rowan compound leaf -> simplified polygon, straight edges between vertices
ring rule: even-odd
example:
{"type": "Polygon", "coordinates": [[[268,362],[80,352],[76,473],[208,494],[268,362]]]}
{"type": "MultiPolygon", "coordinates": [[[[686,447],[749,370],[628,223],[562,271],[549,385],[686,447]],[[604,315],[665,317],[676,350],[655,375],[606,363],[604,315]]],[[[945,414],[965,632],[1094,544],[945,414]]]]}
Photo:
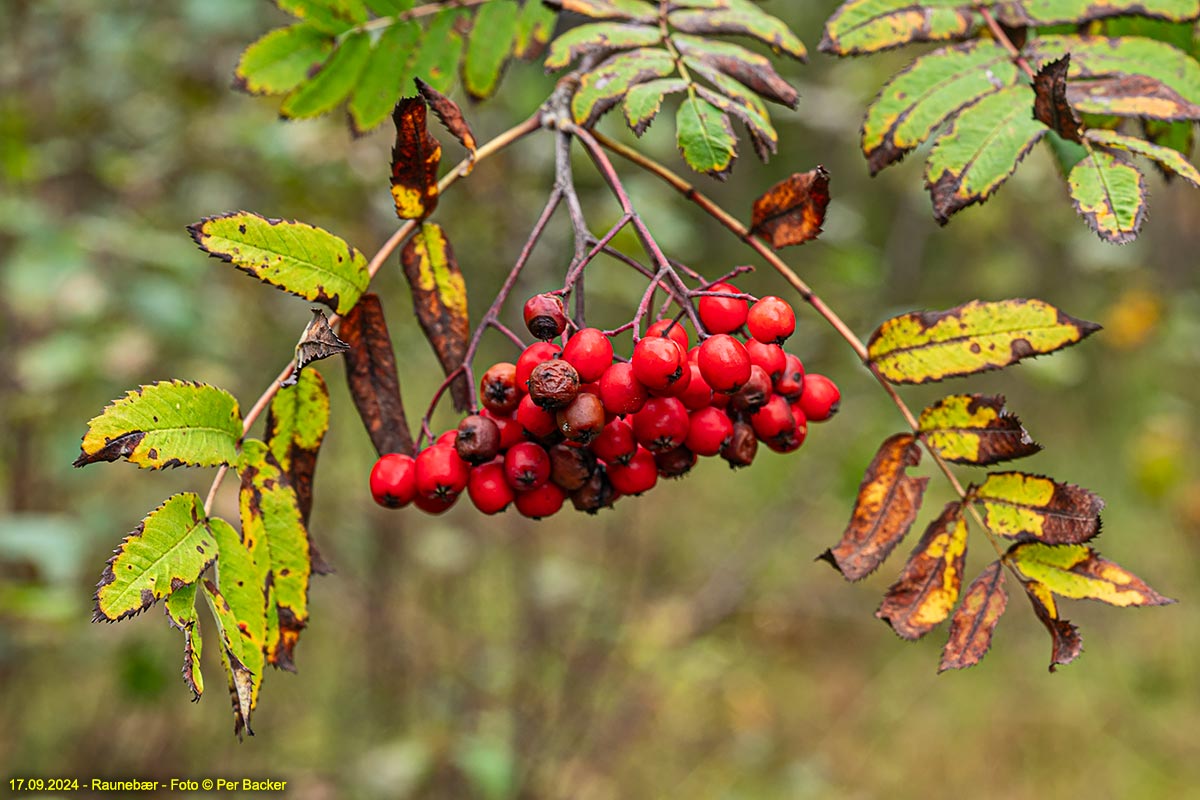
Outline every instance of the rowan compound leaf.
{"type": "Polygon", "coordinates": [[[686,33],[703,35],[740,35],[754,38],[768,45],[777,52],[781,52],[801,61],[807,60],[807,51],[802,41],[778,18],[768,14],[750,0],[725,0],[711,7],[678,9],[668,13],[667,20],[672,27],[686,33]]]}
{"type": "Polygon", "coordinates": [[[379,455],[390,453],[414,454],[414,448],[401,397],[400,384],[391,340],[378,296],[367,293],[341,323],[340,331],[350,345],[345,361],[349,389],[364,425],[379,455]]]}
{"type": "Polygon", "coordinates": [[[1114,244],[1124,244],[1135,240],[1146,217],[1146,189],[1144,176],[1135,166],[1105,151],[1094,151],[1074,166],[1068,176],[1069,194],[1078,213],[1101,239],[1114,244]]]}
{"type": "Polygon", "coordinates": [[[514,55],[523,60],[531,61],[540,57],[544,51],[554,32],[558,12],[544,3],[526,0],[521,8],[516,39],[514,43],[514,55]]]}
{"type": "Polygon", "coordinates": [[[544,65],[547,70],[557,70],[565,68],[578,59],[586,55],[656,46],[662,43],[663,35],[658,27],[618,22],[585,23],[565,32],[552,41],[544,65]]]}
{"type": "Polygon", "coordinates": [[[641,0],[545,0],[551,7],[597,19],[623,19],[646,23],[654,23],[657,19],[657,7],[641,0]]]}
{"type": "Polygon", "coordinates": [[[1040,26],[1064,24],[1081,24],[1088,21],[1118,15],[1133,14],[1160,19],[1179,21],[1193,20],[1200,15],[1200,0],[1018,0],[1001,0],[996,6],[997,17],[1011,26],[1040,26]]]}
{"type": "Polygon", "coordinates": [[[1034,542],[1015,545],[1007,555],[1008,560],[1028,579],[1040,584],[1056,595],[1072,599],[1092,599],[1118,607],[1163,605],[1176,602],[1157,593],[1139,578],[1115,563],[1101,557],[1090,547],[1080,544],[1055,546],[1034,542]]]}
{"type": "Polygon", "coordinates": [[[204,684],[200,665],[203,646],[201,633],[195,604],[197,584],[193,583],[179,588],[168,597],[165,605],[167,615],[171,625],[181,631],[184,637],[184,653],[182,673],[185,685],[192,693],[193,702],[198,701],[203,694],[204,684]]]}
{"type": "Polygon", "coordinates": [[[352,129],[356,135],[365,134],[386,120],[402,94],[410,76],[407,67],[418,47],[422,33],[419,25],[412,20],[395,22],[384,30],[372,47],[370,56],[354,89],[348,107],[352,129]]]}
{"type": "Polygon", "coordinates": [[[983,484],[975,489],[975,498],[982,507],[984,523],[994,534],[1022,541],[1039,541],[1051,544],[1080,543],[1094,538],[1101,530],[1100,514],[1105,502],[1097,495],[1079,486],[1057,482],[1045,477],[1018,472],[990,473],[983,484]]]}
{"type": "Polygon", "coordinates": [[[244,211],[206,218],[188,227],[189,232],[201,249],[270,285],[313,302],[319,302],[342,314],[353,306],[370,281],[366,258],[342,239],[322,229],[300,222],[266,218],[244,211]]]}
{"type": "Polygon", "coordinates": [[[452,7],[440,11],[433,15],[425,31],[424,44],[416,53],[410,67],[410,74],[421,78],[440,92],[449,92],[452,87],[460,65],[465,45],[461,30],[466,19],[466,12],[452,7]]]}
{"type": "Polygon", "coordinates": [[[666,50],[652,48],[644,48],[616,54],[607,59],[582,76],[572,100],[572,115],[579,124],[590,126],[622,99],[632,87],[651,80],[668,76],[675,71],[675,60],[666,50]]]}
{"type": "Polygon", "coordinates": [[[311,564],[307,530],[303,522],[295,493],[266,444],[257,440],[244,442],[241,466],[240,512],[242,528],[242,542],[254,562],[258,585],[268,592],[267,629],[264,645],[267,663],[294,672],[294,647],[308,619],[307,603],[311,564]]]}
{"type": "Polygon", "coordinates": [[[144,611],[156,601],[189,584],[194,583],[218,555],[199,495],[190,492],[174,495],[153,511],[124,539],[107,563],[96,589],[93,621],[117,621],[144,611]]]}
{"type": "Polygon", "coordinates": [[[624,113],[629,127],[639,138],[647,130],[660,111],[665,95],[685,91],[689,83],[679,78],[662,78],[634,86],[626,95],[624,101],[624,113]]]}
{"type": "Polygon", "coordinates": [[[477,144],[474,134],[461,109],[455,102],[419,78],[415,78],[415,83],[419,93],[433,111],[441,123],[463,146],[473,157],[477,144]]]}
{"type": "Polygon", "coordinates": [[[842,56],[872,53],[913,42],[935,41],[969,37],[979,23],[971,10],[972,3],[963,0],[926,0],[919,4],[906,0],[846,0],[827,21],[819,49],[823,52],[842,56]]]}
{"type": "Polygon", "coordinates": [[[516,0],[494,0],[478,7],[462,64],[463,86],[471,98],[478,100],[484,99],[492,95],[497,87],[504,68],[511,54],[517,33],[519,9],[516,0]]]}
{"type": "Polygon", "coordinates": [[[754,201],[750,232],[761,237],[777,249],[787,246],[802,244],[816,238],[821,232],[829,199],[829,172],[819,164],[815,169],[802,173],[795,173],[772,187],[754,201]]]}
{"type": "MultiPolygon", "coordinates": [[[[426,222],[407,242],[401,253],[401,262],[412,292],[415,313],[446,374],[450,375],[462,365],[470,335],[470,329],[465,282],[449,241],[440,225],[426,222]]],[[[452,384],[451,391],[457,410],[464,411],[468,408],[468,388],[465,376],[459,375],[452,384]]]]}
{"type": "Polygon", "coordinates": [[[883,443],[868,468],[859,488],[852,516],[839,544],[819,556],[840,571],[848,580],[857,581],[872,573],[888,556],[913,525],[929,478],[912,478],[905,474],[906,468],[919,464],[920,450],[912,434],[896,434],[883,443]]]}
{"type": "Polygon", "coordinates": [[[397,134],[392,153],[392,167],[391,190],[397,215],[401,219],[422,219],[434,211],[438,200],[438,182],[437,173],[441,156],[441,145],[428,131],[426,123],[427,113],[425,100],[420,97],[402,98],[392,112],[397,134]]]}
{"type": "Polygon", "coordinates": [[[940,224],[945,224],[954,213],[972,204],[985,202],[1016,169],[1019,163],[1049,129],[1031,116],[1034,97],[1028,85],[1015,85],[985,96],[956,115],[936,141],[926,164],[925,181],[933,202],[934,216],[940,224]]]}
{"type": "Polygon", "coordinates": [[[261,95],[282,94],[290,91],[307,79],[314,70],[326,61],[334,46],[334,39],[329,35],[308,24],[297,24],[271,31],[247,47],[241,57],[235,70],[234,84],[239,89],[248,93],[261,95]]]}
{"type": "Polygon", "coordinates": [[[672,36],[673,43],[686,60],[696,61],[731,77],[764,98],[794,109],[798,105],[799,93],[779,75],[769,59],[735,44],[710,40],[683,34],[672,36]]]}
{"type": "Polygon", "coordinates": [[[1076,142],[1081,142],[1082,123],[1067,99],[1067,76],[1070,60],[1070,53],[1061,58],[1047,63],[1034,76],[1033,84],[1035,93],[1034,106],[1034,117],[1064,138],[1076,142]]]}
{"type": "Polygon", "coordinates": [[[1149,142],[1143,139],[1119,133],[1109,130],[1096,128],[1087,130],[1086,137],[1092,143],[1108,148],[1127,151],[1153,159],[1169,174],[1177,175],[1200,189],[1200,171],[1178,150],[1149,142]]]}
{"type": "Polygon", "coordinates": [[[728,117],[710,102],[698,96],[689,96],[681,102],[676,115],[677,145],[684,159],[693,170],[724,180],[732,169],[737,157],[737,141],[728,117]]]}
{"type": "Polygon", "coordinates": [[[370,35],[364,32],[355,32],[341,39],[332,53],[316,73],[308,80],[300,84],[287,95],[280,108],[281,116],[292,119],[317,117],[332,110],[351,94],[366,66],[371,52],[370,35]]]}
{"type": "Polygon", "coordinates": [[[947,396],[925,409],[919,417],[919,429],[925,442],[944,459],[953,463],[982,466],[1033,455],[1041,450],[1041,446],[1032,440],[1017,416],[1005,410],[1003,397],[977,394],[947,396]]]}
{"type": "Polygon", "coordinates": [[[899,578],[888,590],[875,616],[888,623],[900,637],[909,640],[919,639],[947,618],[957,602],[961,585],[967,545],[968,528],[963,516],[963,505],[959,502],[951,502],[927,529],[906,564],[899,578]]]}
{"type": "Polygon", "coordinates": [[[1047,354],[1078,342],[1100,329],[1099,325],[1071,317],[1048,303],[1034,299],[1012,299],[996,302],[975,301],[941,312],[913,312],[895,317],[883,323],[868,341],[868,359],[889,382],[900,384],[920,384],[1002,368],[1029,357],[1047,354]]]}
{"type": "Polygon", "coordinates": [[[123,458],[141,468],[157,469],[181,466],[216,466],[233,464],[237,457],[236,443],[242,436],[242,422],[236,399],[228,393],[211,385],[174,380],[141,386],[108,405],[101,414],[90,420],[74,465],[80,467],[103,461],[110,462],[123,458]]]}
{"type": "Polygon", "coordinates": [[[212,581],[204,580],[203,592],[219,634],[221,661],[226,672],[235,722],[235,734],[241,739],[243,729],[250,735],[254,735],[250,724],[255,702],[256,684],[260,677],[255,675],[242,659],[245,647],[237,630],[237,620],[229,605],[212,581]]]}
{"type": "Polygon", "coordinates": [[[1068,621],[1060,618],[1054,596],[1046,586],[1035,581],[1025,580],[1022,584],[1038,618],[1048,630],[1052,639],[1052,654],[1049,668],[1049,672],[1055,672],[1058,665],[1066,665],[1075,660],[1082,651],[1082,642],[1077,627],[1068,621]]]}
{"type": "Polygon", "coordinates": [[[250,693],[250,710],[255,709],[265,673],[265,655],[264,648],[267,622],[266,605],[267,596],[251,554],[242,543],[239,532],[223,519],[213,517],[209,523],[219,551],[216,566],[216,585],[228,608],[228,615],[222,618],[224,634],[237,641],[234,651],[238,658],[255,677],[250,693]]]}
{"type": "Polygon", "coordinates": [[[1005,587],[1005,572],[1002,562],[997,560],[983,570],[963,594],[961,602],[951,620],[949,635],[939,666],[939,673],[951,669],[964,669],[978,664],[990,648],[995,627],[1006,609],[1008,597],[1005,587]]]}
{"type": "Polygon", "coordinates": [[[950,115],[981,98],[1017,83],[1019,73],[1007,52],[991,39],[982,39],[941,49],[918,58],[886,84],[869,107],[862,128],[862,148],[872,174],[897,161],[928,138],[950,115]]]}

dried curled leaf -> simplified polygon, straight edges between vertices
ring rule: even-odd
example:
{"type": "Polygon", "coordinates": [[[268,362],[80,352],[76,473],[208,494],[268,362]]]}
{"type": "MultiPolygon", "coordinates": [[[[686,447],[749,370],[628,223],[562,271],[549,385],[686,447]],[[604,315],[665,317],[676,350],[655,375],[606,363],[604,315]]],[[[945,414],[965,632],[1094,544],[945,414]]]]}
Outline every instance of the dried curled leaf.
{"type": "Polygon", "coordinates": [[[962,600],[952,619],[947,643],[944,648],[938,672],[950,669],[963,669],[977,664],[990,648],[995,627],[1007,606],[1008,597],[1004,587],[1005,573],[1002,562],[998,560],[987,567],[971,584],[963,595],[962,600]]]}
{"type": "Polygon", "coordinates": [[[990,473],[983,484],[974,490],[975,499],[982,506],[985,525],[995,534],[1022,541],[1039,541],[1051,544],[1080,543],[1094,538],[1101,530],[1100,514],[1105,502],[1097,495],[1079,486],[1057,482],[1045,477],[1017,472],[990,473]]]}
{"type": "Polygon", "coordinates": [[[473,156],[477,146],[476,139],[470,125],[458,104],[431,86],[418,76],[414,81],[420,95],[434,112],[442,124],[463,146],[473,156]]]}
{"type": "Polygon", "coordinates": [[[830,563],[849,580],[858,581],[873,572],[887,557],[911,528],[921,504],[928,478],[913,478],[904,474],[907,468],[920,462],[920,448],[911,434],[896,434],[884,442],[868,467],[860,486],[850,522],[839,543],[818,557],[830,563]]]}
{"type": "Polygon", "coordinates": [[[396,139],[392,154],[392,168],[391,189],[397,215],[401,219],[423,219],[435,210],[438,199],[438,186],[437,173],[441,156],[441,145],[429,132],[426,125],[426,101],[420,97],[402,98],[392,114],[396,129],[396,139]]]}
{"type": "Polygon", "coordinates": [[[1064,138],[1076,142],[1082,142],[1082,123],[1068,101],[1066,78],[1070,62],[1070,53],[1061,58],[1047,63],[1035,75],[1033,83],[1035,93],[1034,106],[1034,117],[1064,138]]]}
{"type": "Polygon", "coordinates": [[[166,614],[171,625],[182,632],[184,637],[184,653],[182,673],[185,685],[192,693],[193,702],[200,700],[204,690],[204,681],[200,666],[203,647],[203,642],[195,604],[197,584],[193,583],[179,588],[168,597],[165,606],[166,614]]]}
{"type": "Polygon", "coordinates": [[[750,232],[760,236],[777,249],[787,246],[801,244],[814,239],[820,234],[829,200],[829,172],[819,164],[815,169],[802,173],[796,173],[772,187],[754,202],[750,232]]]}
{"type": "Polygon", "coordinates": [[[934,448],[946,461],[982,466],[1033,455],[1041,450],[1041,446],[1032,440],[1017,416],[1005,410],[1003,396],[970,395],[948,395],[922,411],[919,420],[919,429],[928,445],[934,448]]]}
{"type": "Polygon", "coordinates": [[[951,502],[927,529],[910,557],[897,581],[889,588],[875,616],[888,623],[901,639],[915,640],[922,637],[947,618],[958,599],[966,553],[968,529],[963,516],[963,505],[959,502],[951,502]]]}
{"type": "Polygon", "coordinates": [[[350,345],[345,361],[348,385],[357,410],[378,454],[395,453],[414,454],[414,446],[401,397],[400,384],[391,339],[378,295],[368,293],[341,322],[340,331],[350,345]]]}
{"type": "Polygon", "coordinates": [[[1082,651],[1082,642],[1077,627],[1068,621],[1059,617],[1057,604],[1053,595],[1046,586],[1035,581],[1026,580],[1022,584],[1038,618],[1050,633],[1052,641],[1052,652],[1049,671],[1054,673],[1059,665],[1066,665],[1077,659],[1082,651]]]}

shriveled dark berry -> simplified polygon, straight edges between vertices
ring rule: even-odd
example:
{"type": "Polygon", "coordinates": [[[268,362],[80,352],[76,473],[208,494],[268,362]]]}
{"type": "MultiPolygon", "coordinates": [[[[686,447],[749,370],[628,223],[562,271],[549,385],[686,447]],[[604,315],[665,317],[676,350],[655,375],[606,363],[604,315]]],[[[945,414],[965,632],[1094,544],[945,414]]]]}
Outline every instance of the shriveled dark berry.
{"type": "Polygon", "coordinates": [[[492,460],[499,452],[501,439],[499,427],[492,419],[478,415],[469,415],[460,422],[455,441],[455,448],[460,458],[472,464],[480,464],[492,460]]]}
{"type": "Polygon", "coordinates": [[[581,382],[577,371],[569,362],[556,358],[541,363],[534,367],[529,379],[529,394],[534,403],[540,407],[547,410],[564,408],[572,402],[579,392],[581,382]]]}
{"type": "Polygon", "coordinates": [[[579,489],[584,486],[597,466],[595,456],[586,449],[561,442],[548,450],[551,466],[550,480],[566,491],[571,492],[579,489]]]}
{"type": "Polygon", "coordinates": [[[603,430],[607,421],[604,405],[597,395],[587,392],[580,392],[569,405],[557,411],[556,420],[560,431],[568,440],[583,444],[591,443],[603,430]]]}
{"type": "Polygon", "coordinates": [[[570,494],[573,506],[578,510],[591,514],[595,514],[602,508],[612,506],[615,498],[615,491],[608,477],[605,468],[598,465],[584,485],[570,494]]]}
{"type": "Polygon", "coordinates": [[[675,478],[680,477],[690,471],[697,461],[697,455],[684,446],[679,446],[670,450],[654,454],[654,459],[660,476],[667,478],[675,478]]]}
{"type": "Polygon", "coordinates": [[[772,394],[772,383],[768,374],[759,365],[752,365],[750,371],[750,379],[732,396],[731,405],[734,411],[752,413],[763,406],[772,394]]]}
{"type": "Polygon", "coordinates": [[[721,451],[721,456],[730,464],[731,468],[736,468],[751,465],[757,452],[758,442],[753,427],[748,423],[739,421],[734,423],[732,435],[721,451]]]}

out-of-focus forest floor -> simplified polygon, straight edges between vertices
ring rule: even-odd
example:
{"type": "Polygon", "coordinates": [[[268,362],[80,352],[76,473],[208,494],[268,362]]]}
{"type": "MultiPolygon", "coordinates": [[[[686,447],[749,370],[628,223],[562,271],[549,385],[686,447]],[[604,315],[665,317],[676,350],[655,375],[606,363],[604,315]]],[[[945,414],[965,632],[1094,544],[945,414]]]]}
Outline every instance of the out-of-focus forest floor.
{"type": "MultiPolygon", "coordinates": [[[[1047,634],[1017,594],[982,665],[962,673],[936,674],[944,629],[915,644],[902,642],[872,614],[900,561],[853,586],[813,557],[840,537],[862,471],[880,441],[904,423],[842,342],[807,310],[791,343],[810,369],[832,375],[843,388],[842,412],[790,457],[763,452],[752,468],[733,473],[718,459],[594,518],[568,512],[541,523],[459,507],[442,517],[377,509],[365,489],[373,454],[333,361],[319,366],[333,390],[334,421],[318,465],[313,533],[338,573],[315,580],[296,675],[269,674],[250,740],[236,742],[215,648],[205,654],[209,692],[194,706],[180,680],[181,640],[157,609],[112,627],[89,624],[92,588],[112,547],[170,492],[206,489],[209,476],[186,470],[142,474],[126,463],[71,469],[86,421],[126,388],[174,376],[219,384],[249,405],[289,356],[309,304],[266,288],[198,252],[183,227],[203,216],[241,208],[322,225],[370,254],[396,227],[387,185],[390,126],[353,140],[340,112],[319,121],[283,123],[272,100],[250,98],[229,88],[239,50],[286,17],[264,2],[196,0],[157,4],[15,0],[0,13],[0,449],[0,772],[8,776],[286,778],[289,798],[515,797],[629,800],[636,798],[1200,798],[1200,605],[1200,473],[1197,468],[1200,343],[1200,192],[1151,176],[1151,217],[1136,245],[1105,247],[1074,215],[1050,154],[1036,150],[993,200],[938,229],[922,189],[920,154],[870,180],[857,147],[861,110],[906,55],[782,66],[803,96],[798,112],[777,112],[782,152],[766,167],[744,156],[726,185],[700,178],[701,187],[744,216],[759,192],[786,174],[826,164],[834,196],[823,238],[784,255],[863,336],[889,315],[914,308],[945,308],[973,298],[1040,297],[1106,328],[1083,346],[974,381],[906,392],[915,408],[950,391],[1002,392],[1045,450],[1021,466],[1095,489],[1108,502],[1099,548],[1181,603],[1132,612],[1068,602],[1064,613],[1083,630],[1082,659],[1049,675],[1047,634]]],[[[488,162],[443,198],[438,217],[454,241],[476,315],[490,301],[550,189],[552,148],[535,138],[488,162]]],[[[713,276],[747,260],[748,252],[655,180],[625,171],[635,202],[671,254],[713,276]]],[[[417,417],[438,381],[438,366],[413,319],[399,266],[387,266],[376,283],[390,315],[407,403],[417,417]]],[[[498,99],[466,109],[481,140],[534,110],[553,84],[536,65],[510,66],[498,99]]],[[[615,270],[589,279],[589,312],[598,323],[626,320],[644,285],[615,270]]],[[[518,295],[555,288],[570,256],[569,225],[558,217],[518,295]]],[[[770,2],[813,49],[832,2],[798,4],[770,2]]],[[[596,220],[618,212],[580,157],[576,173],[596,220]]],[[[679,169],[669,122],[660,123],[638,145],[679,169]]],[[[787,294],[783,283],[763,270],[743,281],[750,292],[787,294]]],[[[935,476],[925,503],[929,519],[950,494],[935,476]]],[[[988,562],[982,538],[968,558],[969,576],[988,562]]],[[[235,518],[236,494],[227,486],[216,510],[235,518]]],[[[631,140],[615,114],[600,127],[631,140]]],[[[498,339],[482,357],[511,357],[498,339]]]]}

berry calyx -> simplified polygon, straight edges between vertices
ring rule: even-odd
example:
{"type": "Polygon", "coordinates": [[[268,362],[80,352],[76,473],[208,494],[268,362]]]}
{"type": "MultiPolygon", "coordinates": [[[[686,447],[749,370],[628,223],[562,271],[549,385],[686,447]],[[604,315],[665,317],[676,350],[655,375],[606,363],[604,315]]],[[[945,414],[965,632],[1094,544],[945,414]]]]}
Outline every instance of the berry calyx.
{"type": "Polygon", "coordinates": [[[804,388],[799,400],[799,404],[807,419],[814,422],[821,422],[829,419],[837,412],[840,406],[840,392],[835,384],[826,376],[814,373],[806,376],[804,382],[804,388]]]}
{"type": "Polygon", "coordinates": [[[518,492],[528,492],[541,486],[549,480],[551,466],[549,457],[545,449],[533,442],[524,442],[512,447],[504,456],[504,470],[509,486],[518,492]]]}
{"type": "Polygon", "coordinates": [[[413,505],[422,511],[428,514],[435,515],[441,514],[453,506],[458,499],[458,495],[454,495],[446,498],[435,496],[427,496],[418,493],[413,501],[413,505]]]}
{"type": "Polygon", "coordinates": [[[633,373],[637,380],[649,390],[663,391],[680,379],[687,364],[686,350],[681,348],[676,341],[668,337],[656,336],[641,338],[635,346],[632,359],[633,373]]]}
{"type": "MultiPolygon", "coordinates": [[[[746,322],[749,304],[746,300],[726,297],[702,296],[698,303],[698,315],[704,327],[710,334],[731,333],[739,329],[746,322]]],[[[706,291],[715,292],[724,292],[732,294],[741,293],[738,288],[729,283],[719,282],[707,288],[706,291]]]]}
{"type": "Polygon", "coordinates": [[[597,328],[584,328],[572,335],[563,349],[562,358],[571,364],[577,371],[582,382],[586,383],[597,381],[612,364],[614,352],[612,342],[597,328]]]}
{"type": "Polygon", "coordinates": [[[737,392],[750,378],[752,366],[748,352],[742,343],[727,334],[715,334],[702,343],[697,359],[697,365],[703,378],[715,391],[727,393],[737,392]]]}
{"type": "Polygon", "coordinates": [[[415,460],[410,456],[398,453],[389,453],[380,457],[373,466],[370,475],[370,489],[375,502],[387,508],[399,508],[407,505],[413,501],[417,493],[415,460]]]}
{"type": "Polygon", "coordinates": [[[514,492],[507,482],[503,465],[498,462],[489,462],[475,467],[471,470],[467,490],[472,503],[484,514],[492,515],[504,510],[514,499],[514,492]]]}
{"type": "Polygon", "coordinates": [[[746,322],[750,334],[757,340],[763,343],[783,344],[794,332],[796,323],[794,312],[790,304],[781,298],[774,296],[760,298],[749,310],[746,322]]]}
{"type": "Polygon", "coordinates": [[[541,340],[546,341],[561,335],[566,326],[566,314],[561,298],[552,294],[537,294],[525,302],[523,313],[525,324],[532,335],[541,340]]]}

